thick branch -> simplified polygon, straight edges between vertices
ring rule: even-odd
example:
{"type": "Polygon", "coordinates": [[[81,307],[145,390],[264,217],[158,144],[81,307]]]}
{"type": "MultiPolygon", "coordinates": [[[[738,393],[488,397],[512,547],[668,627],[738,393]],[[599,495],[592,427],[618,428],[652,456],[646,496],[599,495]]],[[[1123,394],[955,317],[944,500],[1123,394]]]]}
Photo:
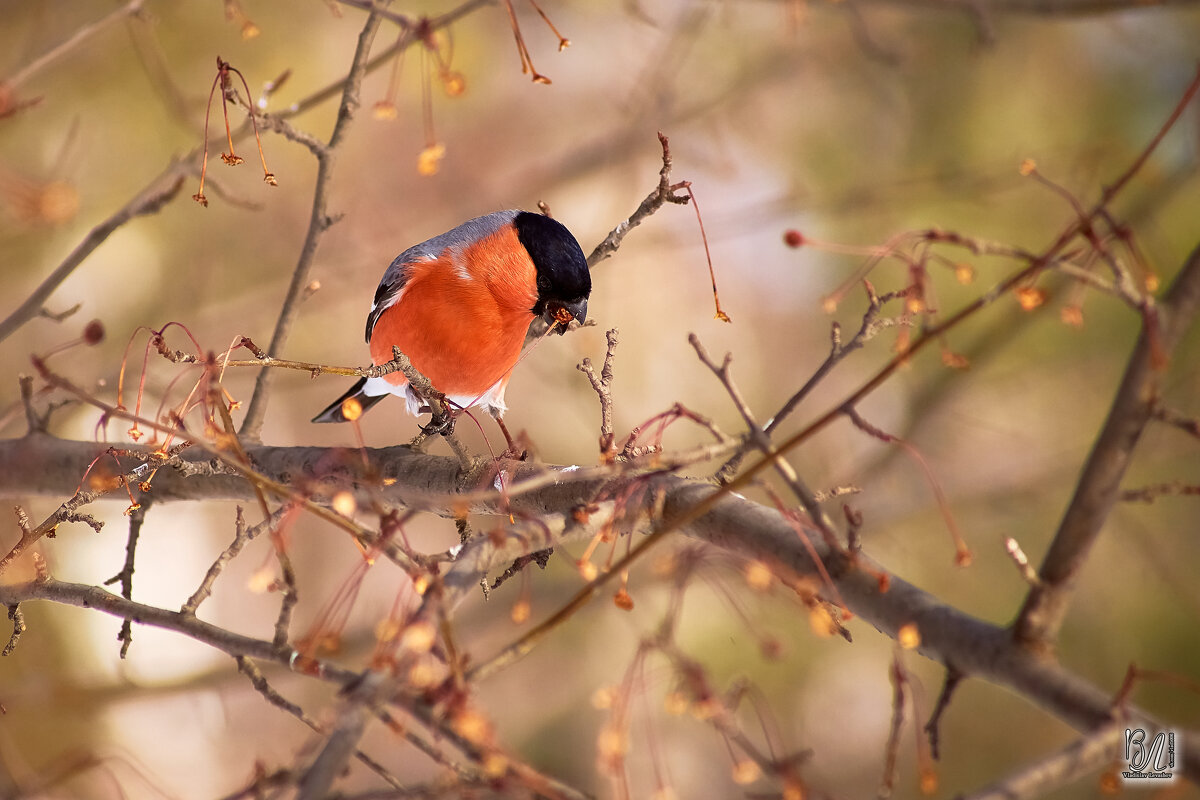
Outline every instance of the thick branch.
{"type": "Polygon", "coordinates": [[[1013,629],[1017,640],[1043,652],[1050,649],[1064,619],[1077,577],[1114,504],[1120,499],[1120,485],[1142,432],[1156,409],[1165,375],[1165,363],[1200,309],[1200,247],[1196,248],[1184,265],[1155,314],[1146,313],[1143,328],[1103,428],[1087,460],[1073,497],[1039,571],[1040,583],[1031,589],[1013,629]]]}
{"type": "MultiPolygon", "coordinates": [[[[888,636],[895,637],[902,625],[915,624],[920,635],[920,653],[969,677],[979,677],[1011,689],[1076,728],[1087,732],[1111,721],[1111,695],[1015,644],[1005,628],[971,617],[901,579],[891,576],[889,591],[880,592],[879,567],[860,556],[861,567],[853,567],[819,541],[813,544],[848,608],[888,636]]],[[[305,483],[309,490],[319,488],[317,475],[328,492],[340,483],[366,496],[369,490],[388,501],[418,507],[451,516],[462,511],[459,463],[451,458],[417,453],[402,447],[366,450],[367,458],[380,479],[396,479],[394,484],[369,488],[360,476],[359,454],[339,460],[325,447],[247,447],[247,455],[262,473],[280,482],[305,483]]],[[[743,556],[759,559],[796,575],[822,580],[806,546],[800,542],[792,526],[778,512],[729,494],[686,526],[683,533],[743,556]]],[[[26,494],[71,493],[88,463],[103,445],[58,440],[44,435],[0,442],[0,474],[11,476],[9,491],[26,494]],[[44,471],[28,470],[30,463],[45,465],[44,471]]],[[[564,472],[543,466],[506,461],[502,466],[509,481],[509,500],[496,495],[474,495],[469,510],[476,513],[511,513],[527,515],[569,515],[572,508],[591,499],[606,478],[571,479],[578,471],[564,472]],[[524,479],[537,479],[538,488],[522,493],[519,486],[524,479]],[[547,468],[559,477],[555,482],[544,479],[547,468]]],[[[40,598],[94,607],[139,621],[180,630],[235,654],[279,660],[270,643],[233,637],[218,628],[196,628],[197,621],[174,612],[130,613],[127,601],[98,589],[76,587],[68,600],[30,584],[0,589],[0,605],[40,598]]],[[[190,477],[176,471],[160,471],[152,487],[157,502],[184,499],[253,499],[253,488],[239,476],[227,474],[195,453],[190,477]]],[[[715,491],[709,483],[671,476],[653,477],[651,496],[662,490],[664,516],[672,519],[715,491]]],[[[1184,747],[1185,769],[1194,778],[1200,777],[1200,740],[1184,747]]],[[[1148,719],[1143,713],[1131,710],[1132,719],[1148,719]]]]}

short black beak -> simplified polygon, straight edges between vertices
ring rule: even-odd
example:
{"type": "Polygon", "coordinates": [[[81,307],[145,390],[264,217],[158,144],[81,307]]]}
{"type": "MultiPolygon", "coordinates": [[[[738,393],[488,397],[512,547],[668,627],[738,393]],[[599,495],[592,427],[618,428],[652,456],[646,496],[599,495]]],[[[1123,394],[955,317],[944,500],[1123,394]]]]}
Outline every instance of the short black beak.
{"type": "Polygon", "coordinates": [[[565,333],[571,318],[582,324],[586,321],[587,299],[585,298],[574,302],[552,301],[548,302],[542,316],[547,325],[553,327],[556,333],[560,335],[565,333]]]}

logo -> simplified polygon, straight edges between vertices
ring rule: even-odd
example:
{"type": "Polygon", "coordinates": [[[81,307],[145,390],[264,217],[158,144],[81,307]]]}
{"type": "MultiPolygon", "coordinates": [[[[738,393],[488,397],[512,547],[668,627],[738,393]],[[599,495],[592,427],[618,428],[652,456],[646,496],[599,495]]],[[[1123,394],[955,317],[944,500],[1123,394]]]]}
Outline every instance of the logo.
{"type": "Polygon", "coordinates": [[[1125,729],[1124,760],[1128,768],[1120,772],[1122,778],[1127,781],[1149,780],[1172,781],[1175,776],[1174,771],[1177,757],[1175,732],[1159,731],[1152,735],[1142,728],[1125,729]]]}

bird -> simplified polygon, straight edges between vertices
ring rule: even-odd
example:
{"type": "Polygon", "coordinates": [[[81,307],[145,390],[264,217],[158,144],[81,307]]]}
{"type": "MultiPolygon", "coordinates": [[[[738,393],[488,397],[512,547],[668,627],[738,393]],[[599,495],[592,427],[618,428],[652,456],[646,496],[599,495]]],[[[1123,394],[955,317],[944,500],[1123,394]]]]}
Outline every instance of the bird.
{"type": "MultiPolygon", "coordinates": [[[[566,227],[547,215],[520,210],[503,210],[477,217],[408,249],[394,259],[383,274],[366,320],[365,335],[374,365],[390,362],[396,346],[445,398],[452,409],[481,408],[495,418],[508,439],[503,422],[505,390],[519,358],[530,324],[540,317],[555,333],[564,334],[570,321],[585,322],[591,287],[589,267],[578,242],[566,227]]],[[[311,420],[315,423],[345,422],[370,408],[389,394],[401,397],[413,417],[430,409],[398,370],[381,377],[364,377],[311,420]],[[360,404],[357,409],[346,401],[353,398],[360,404]]]]}

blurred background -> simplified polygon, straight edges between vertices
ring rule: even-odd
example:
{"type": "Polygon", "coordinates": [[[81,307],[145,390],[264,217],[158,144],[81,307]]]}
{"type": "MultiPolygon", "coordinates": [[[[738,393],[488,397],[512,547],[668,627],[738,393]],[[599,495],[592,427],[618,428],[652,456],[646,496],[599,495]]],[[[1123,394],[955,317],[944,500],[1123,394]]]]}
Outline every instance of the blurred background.
{"type": "MultiPolygon", "coordinates": [[[[620,328],[614,387],[618,436],[678,401],[737,433],[738,414],[686,342],[694,331],[714,355],[732,351],[734,375],[759,419],[770,418],[827,355],[831,320],[856,330],[864,300],[856,289],[829,315],[821,301],[864,262],[827,246],[786,247],[787,229],[819,242],[868,247],[926,226],[1035,250],[1047,246],[1075,216],[1065,199],[1018,172],[1025,158],[1087,205],[1135,159],[1179,100],[1200,58],[1200,11],[1192,4],[988,3],[762,0],[545,0],[543,8],[571,44],[566,50],[525,1],[514,6],[542,86],[523,75],[505,7],[484,4],[435,41],[453,80],[417,48],[366,77],[361,110],[338,157],[329,209],[342,217],[322,240],[298,326],[280,356],[342,366],[368,363],[362,325],[381,271],[401,250],[483,212],[545,202],[588,252],[656,186],[660,130],[670,137],[675,179],[691,181],[703,218],[722,304],[733,324],[716,321],[702,240],[693,209],[669,205],[629,234],[618,254],[595,269],[590,328],[537,346],[509,385],[507,418],[549,463],[594,464],[599,415],[595,396],[574,364],[603,358],[605,329],[620,328]],[[435,143],[445,150],[432,171],[419,157],[435,143]]],[[[898,574],[970,613],[1004,624],[1017,612],[1025,589],[1002,544],[1013,535],[1037,564],[1049,542],[1135,340],[1139,318],[1116,300],[1049,282],[1049,303],[1030,314],[1006,297],[951,334],[946,346],[970,359],[969,371],[951,371],[929,350],[860,406],[869,421],[912,442],[927,460],[976,559],[959,570],[932,488],[912,459],[840,423],[793,455],[799,473],[817,490],[855,484],[867,551],[898,574]],[[1062,324],[1060,307],[1083,301],[1083,327],[1062,324]]],[[[87,28],[123,5],[49,0],[0,5],[0,295],[5,317],[102,221],[203,140],[204,112],[219,55],[243,73],[253,95],[286,73],[266,107],[278,112],[344,76],[364,12],[324,2],[146,1],[140,14],[87,28]],[[26,76],[25,68],[85,28],[90,35],[26,76]]],[[[117,619],[44,605],[25,609],[31,630],[0,668],[0,787],[46,787],[48,797],[222,797],[313,743],[302,724],[265,703],[225,657],[176,635],[138,628],[128,659],[118,660],[117,619]]],[[[160,213],[125,224],[50,297],[48,311],[80,310],[62,322],[36,318],[0,344],[0,436],[23,435],[17,380],[31,356],[78,337],[87,320],[102,319],[107,339],[53,356],[53,366],[111,402],[126,344],[137,369],[149,328],[180,322],[206,350],[222,351],[240,334],[266,347],[308,224],[316,162],[303,147],[264,133],[263,151],[280,187],[264,186],[251,139],[237,145],[247,163],[231,170],[210,154],[207,210],[191,201],[196,175],[160,213]]],[[[891,641],[855,620],[853,644],[813,634],[801,605],[782,591],[752,594],[737,567],[718,560],[688,591],[679,641],[721,688],[744,678],[760,688],[784,749],[813,749],[803,773],[813,788],[844,798],[875,795],[891,716],[891,641]]],[[[1114,693],[1130,662],[1200,679],[1200,522],[1194,497],[1118,506],[1087,568],[1062,637],[1063,662],[1114,693]]],[[[592,703],[597,690],[617,684],[668,604],[670,583],[646,567],[631,583],[635,612],[596,602],[523,662],[482,686],[478,698],[507,746],[551,774],[604,796],[610,781],[596,766],[596,736],[609,717],[592,703]]],[[[1069,743],[1076,734],[1019,698],[974,680],[961,687],[943,722],[939,798],[970,790],[1069,743]]],[[[673,673],[652,658],[635,702],[628,768],[634,797],[650,797],[663,770],[679,798],[735,796],[772,787],[736,785],[726,745],[704,722],[663,711],[673,673]]],[[[1194,103],[1114,207],[1165,286],[1200,235],[1200,104],[1194,103]]],[[[134,598],[178,608],[234,533],[232,504],[151,507],[138,558],[134,598]]],[[[353,444],[350,428],[309,424],[349,379],[278,373],[263,435],[266,444],[353,444]]],[[[309,627],[362,560],[343,535],[303,519],[291,539],[301,592],[296,634],[309,627]]],[[[57,578],[99,584],[124,564],[124,503],[97,506],[103,533],[72,525],[39,546],[57,578]]],[[[254,591],[253,576],[273,562],[263,539],[227,568],[200,617],[251,635],[269,637],[278,597],[254,591]]],[[[1126,485],[1200,480],[1195,441],[1172,429],[1150,428],[1126,485]]],[[[522,631],[508,616],[521,591],[516,580],[460,610],[459,637],[481,661],[522,631]]],[[[896,335],[888,331],[838,367],[780,430],[786,435],[816,417],[887,361],[896,335]]],[[[404,578],[383,562],[370,570],[347,630],[346,663],[359,664],[404,578]]],[[[932,273],[937,308],[951,312],[1012,271],[1013,263],[947,250],[977,276],[963,286],[950,268],[932,273]]],[[[1167,404],[1200,414],[1200,337],[1193,330],[1169,373],[1167,404]]],[[[580,585],[575,549],[529,581],[535,622],[580,585]]],[[[363,746],[406,780],[436,776],[430,762],[387,731],[372,730],[363,746]]],[[[1144,685],[1135,700],[1182,726],[1200,726],[1200,699],[1174,686],[1144,685]]],[[[362,423],[371,446],[405,443],[417,430],[400,403],[382,403],[362,423]]],[[[192,372],[152,359],[146,407],[180,400],[192,372]]],[[[53,415],[53,433],[83,440],[99,437],[97,411],[72,404],[53,415]]],[[[334,705],[307,681],[276,674],[276,688],[320,717],[334,705]]],[[[940,668],[909,655],[924,722],[941,683],[940,668]]],[[[458,540],[450,522],[430,518],[410,530],[418,547],[439,551],[458,540]]],[[[918,795],[911,709],[895,793],[918,795]]],[[[327,139],[337,104],[329,100],[292,119],[297,128],[327,139]]],[[[884,262],[870,277],[880,291],[904,288],[910,278],[900,262],[884,262]]],[[[453,3],[394,2],[393,10],[416,17],[446,13],[453,3]]],[[[40,521],[64,498],[14,498],[40,521]]],[[[677,448],[705,441],[702,432],[676,425],[666,441],[677,448]]],[[[235,398],[248,401],[254,375],[245,371],[225,381],[235,398]]],[[[379,785],[357,768],[342,784],[349,792],[379,785]]],[[[1053,796],[1092,797],[1094,777],[1053,796]]],[[[374,50],[392,43],[398,30],[385,22],[374,50]]],[[[192,348],[178,328],[171,346],[192,348]]]]}

